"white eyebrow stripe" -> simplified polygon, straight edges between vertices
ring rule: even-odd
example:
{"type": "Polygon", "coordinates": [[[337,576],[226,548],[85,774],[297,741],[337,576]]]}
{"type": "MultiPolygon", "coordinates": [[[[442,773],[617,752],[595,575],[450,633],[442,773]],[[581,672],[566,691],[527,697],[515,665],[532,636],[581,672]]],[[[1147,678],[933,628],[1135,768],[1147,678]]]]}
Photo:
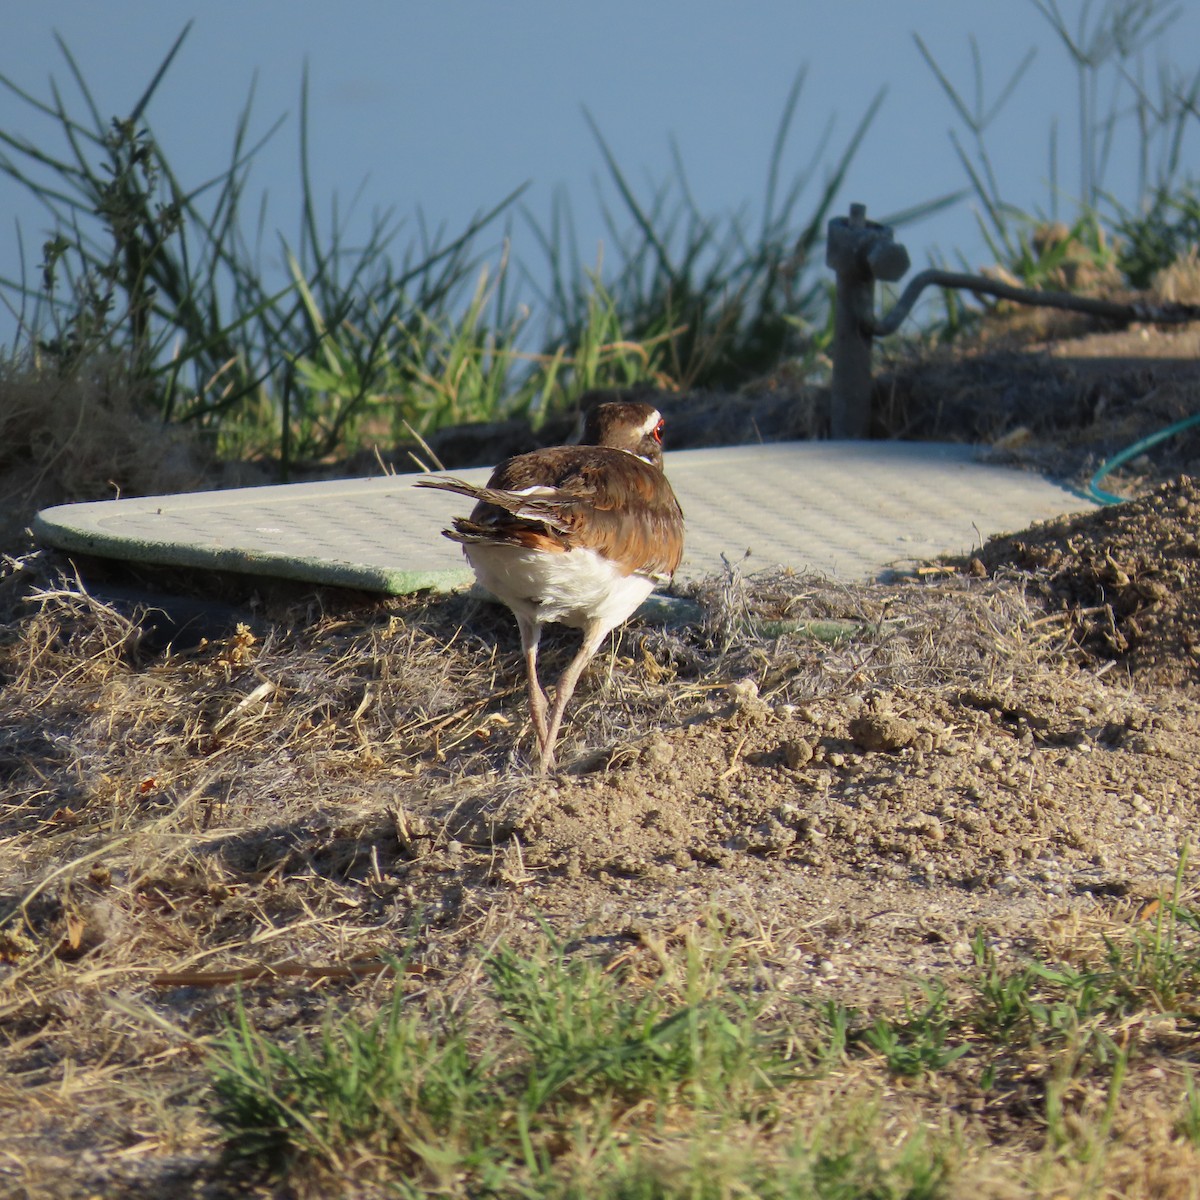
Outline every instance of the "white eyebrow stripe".
{"type": "Polygon", "coordinates": [[[644,436],[652,433],[662,419],[661,413],[657,410],[653,410],[646,420],[640,430],[640,434],[644,436]]]}

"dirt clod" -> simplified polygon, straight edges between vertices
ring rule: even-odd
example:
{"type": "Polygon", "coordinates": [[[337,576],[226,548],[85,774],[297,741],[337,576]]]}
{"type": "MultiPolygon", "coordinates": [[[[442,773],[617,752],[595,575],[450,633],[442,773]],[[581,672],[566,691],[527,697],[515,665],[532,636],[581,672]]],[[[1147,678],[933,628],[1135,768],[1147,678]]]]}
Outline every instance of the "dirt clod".
{"type": "Polygon", "coordinates": [[[849,735],[856,745],[867,751],[897,751],[913,744],[918,736],[918,729],[912,722],[889,712],[877,712],[854,717],[848,724],[849,735]]]}

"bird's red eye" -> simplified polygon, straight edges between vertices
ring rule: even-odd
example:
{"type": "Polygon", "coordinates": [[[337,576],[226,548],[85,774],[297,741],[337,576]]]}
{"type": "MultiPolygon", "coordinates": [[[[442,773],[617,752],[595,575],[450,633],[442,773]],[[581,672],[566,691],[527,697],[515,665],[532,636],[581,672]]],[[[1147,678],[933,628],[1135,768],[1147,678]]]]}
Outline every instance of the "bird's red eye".
{"type": "Polygon", "coordinates": [[[662,432],[666,421],[660,419],[660,420],[654,429],[652,435],[655,441],[661,444],[662,440],[662,432]]]}

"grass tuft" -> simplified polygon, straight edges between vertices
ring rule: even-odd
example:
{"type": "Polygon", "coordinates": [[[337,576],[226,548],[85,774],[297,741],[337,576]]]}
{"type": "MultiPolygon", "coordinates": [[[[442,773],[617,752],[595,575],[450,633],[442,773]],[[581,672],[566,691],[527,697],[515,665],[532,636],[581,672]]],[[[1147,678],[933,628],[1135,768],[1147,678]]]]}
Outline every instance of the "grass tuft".
{"type": "Polygon", "coordinates": [[[236,1017],[212,1050],[211,1082],[217,1102],[213,1115],[231,1156],[279,1171],[315,1164],[337,1176],[365,1158],[409,1175],[423,1174],[432,1179],[449,1171],[472,1170],[488,1175],[490,1134],[497,1118],[495,1093],[488,1083],[489,1059],[470,1053],[463,1035],[448,1028],[428,1029],[406,1005],[403,988],[398,986],[384,1013],[365,1023],[349,1017],[327,1022],[318,1038],[290,1047],[253,1029],[240,1001],[236,1017]]]}
{"type": "Polygon", "coordinates": [[[325,1024],[319,1037],[286,1042],[254,1029],[243,1006],[211,1048],[208,1069],[217,1104],[213,1114],[230,1157],[289,1179],[386,1180],[403,1195],[474,1195],[493,1191],[532,1196],[722,1196],[739,1193],[783,1197],[937,1197],[951,1172],[952,1144],[914,1127],[884,1149],[879,1107],[852,1101],[814,1125],[794,1119],[792,1091],[820,1077],[800,1068],[815,1052],[786,1031],[765,997],[748,998],[734,948],[712,927],[656,954],[661,972],[656,980],[628,978],[543,936],[529,955],[500,947],[484,961],[489,988],[453,1019],[406,995],[399,982],[383,1012],[369,1021],[347,1016],[325,1024]]]}

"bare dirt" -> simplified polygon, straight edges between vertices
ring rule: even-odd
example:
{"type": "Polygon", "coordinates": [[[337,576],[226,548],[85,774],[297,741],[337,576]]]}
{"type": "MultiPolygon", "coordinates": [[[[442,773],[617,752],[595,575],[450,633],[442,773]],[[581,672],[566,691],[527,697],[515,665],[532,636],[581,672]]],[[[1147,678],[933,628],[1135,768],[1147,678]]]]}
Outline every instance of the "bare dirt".
{"type": "MultiPolygon", "coordinates": [[[[1192,695],[1200,670],[1200,487],[1183,473],[1200,447],[1185,436],[1121,478],[1138,500],[990,541],[975,558],[893,584],[853,587],[783,573],[712,581],[696,592],[705,623],[672,631],[634,625],[586,674],[561,748],[562,774],[532,774],[517,641],[507,614],[459,597],[380,602],[360,597],[284,597],[230,582],[228,600],[251,609],[261,635],[224,637],[163,655],[110,610],[52,582],[47,561],[23,568],[44,590],[34,604],[20,578],[10,579],[0,724],[0,910],[16,913],[0,930],[0,1016],[6,1041],[0,1092],[14,1165],[0,1165],[16,1195],[70,1195],[148,1185],[173,1195],[203,1178],[215,1155],[211,1133],[123,1090],[132,1075],[158,1079],[181,1106],[197,1105],[194,1039],[211,1030],[239,971],[256,1018],[286,1026],[359,996],[355,965],[407,949],[427,986],[459,987],[487,945],[530,938],[543,920],[561,935],[615,951],[720,916],[730,929],[765,939],[789,988],[880,1010],[909,993],[913,978],[948,977],[971,964],[970,938],[980,930],[1009,961],[1045,948],[1067,924],[1122,919],[1172,883],[1183,843],[1200,827],[1200,715],[1192,695]],[[128,1107],[95,1127],[96,1096],[107,1088],[128,1107]],[[812,636],[813,622],[838,622],[842,640],[812,636]]],[[[1124,442],[1200,408],[1195,334],[1149,332],[893,367],[881,376],[880,415],[895,430],[987,441],[996,453],[1078,479],[1124,442]]],[[[1161,1064],[1148,1086],[1169,1103],[1179,1072],[1161,1064]]],[[[548,650],[552,666],[573,646],[567,633],[548,650]]]]}
{"type": "MultiPolygon", "coordinates": [[[[509,808],[508,825],[544,895],[564,891],[574,912],[624,908],[633,921],[686,921],[715,899],[744,917],[809,928],[809,967],[824,978],[878,982],[878,974],[936,971],[965,950],[967,936],[981,921],[1020,939],[1034,914],[1154,893],[1173,874],[1181,845],[1200,821],[1200,718],[1189,695],[1198,667],[1200,488],[1183,478],[1129,505],[990,542],[964,574],[1001,576],[1036,601],[1031,615],[1007,609],[1005,593],[981,581],[942,591],[925,584],[865,594],[884,631],[853,651],[831,652],[811,643],[762,645],[760,668],[730,682],[681,720],[631,730],[598,769],[530,785],[509,808]],[[831,684],[807,676],[832,669],[842,676],[831,684]],[[898,659],[883,667],[890,643],[904,644],[898,659]]],[[[759,603],[773,589],[760,580],[759,603]]]]}

